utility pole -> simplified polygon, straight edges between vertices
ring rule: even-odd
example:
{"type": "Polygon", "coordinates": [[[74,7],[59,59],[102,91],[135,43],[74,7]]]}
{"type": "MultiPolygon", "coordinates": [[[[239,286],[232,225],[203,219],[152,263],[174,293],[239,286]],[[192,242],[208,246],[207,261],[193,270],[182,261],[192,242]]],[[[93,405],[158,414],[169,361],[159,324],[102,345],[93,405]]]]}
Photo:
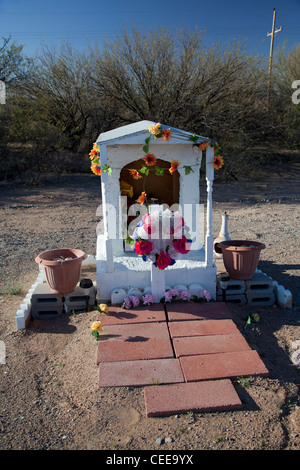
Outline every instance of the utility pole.
{"type": "Polygon", "coordinates": [[[279,27],[281,28],[275,30],[276,13],[276,9],[274,7],[273,11],[273,15],[272,32],[267,34],[267,36],[271,36],[270,54],[269,57],[269,69],[268,90],[268,94],[267,109],[269,112],[270,103],[271,83],[272,66],[273,56],[274,39],[278,32],[282,31],[282,27],[279,27]]]}

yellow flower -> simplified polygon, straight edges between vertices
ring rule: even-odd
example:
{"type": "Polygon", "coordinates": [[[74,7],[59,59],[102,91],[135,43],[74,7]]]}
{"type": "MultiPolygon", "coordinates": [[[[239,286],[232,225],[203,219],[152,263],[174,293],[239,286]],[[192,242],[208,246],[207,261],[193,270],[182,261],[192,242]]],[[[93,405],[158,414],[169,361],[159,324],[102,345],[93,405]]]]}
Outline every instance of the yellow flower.
{"type": "Polygon", "coordinates": [[[106,314],[110,313],[109,312],[109,307],[105,304],[100,304],[99,306],[101,311],[105,313],[106,314]]]}
{"type": "Polygon", "coordinates": [[[99,333],[99,332],[103,330],[102,323],[99,321],[94,321],[91,326],[92,331],[95,331],[99,333]]]}
{"type": "Polygon", "coordinates": [[[149,126],[148,128],[149,132],[155,136],[157,136],[161,134],[161,125],[162,124],[158,123],[157,124],[153,126],[149,126]]]}

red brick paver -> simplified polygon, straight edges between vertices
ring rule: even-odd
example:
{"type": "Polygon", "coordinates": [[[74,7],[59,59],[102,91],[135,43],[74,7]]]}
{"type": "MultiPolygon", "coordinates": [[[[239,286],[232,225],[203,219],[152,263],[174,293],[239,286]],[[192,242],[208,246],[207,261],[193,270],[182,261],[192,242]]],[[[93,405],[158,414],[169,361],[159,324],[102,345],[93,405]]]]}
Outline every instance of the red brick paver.
{"type": "Polygon", "coordinates": [[[163,304],[154,304],[148,307],[134,308],[135,309],[126,310],[120,307],[111,306],[109,309],[109,315],[101,314],[101,321],[103,326],[107,325],[139,323],[158,322],[166,321],[166,316],[163,304]]]}
{"type": "Polygon", "coordinates": [[[223,378],[234,378],[240,376],[261,375],[268,376],[268,371],[261,359],[255,350],[246,351],[231,352],[216,354],[206,354],[202,355],[184,356],[180,358],[180,361],[185,379],[188,382],[204,380],[211,380],[223,378]]]}
{"type": "Polygon", "coordinates": [[[145,387],[144,391],[146,407],[146,413],[147,417],[164,416],[191,411],[201,412],[208,411],[221,411],[242,409],[242,404],[230,380],[220,380],[185,383],[173,385],[168,385],[145,387]]]}
{"type": "Polygon", "coordinates": [[[226,304],[222,302],[217,302],[195,303],[191,302],[185,303],[184,302],[175,304],[169,303],[166,304],[167,313],[167,317],[169,321],[195,320],[200,319],[232,319],[232,314],[226,304]]]}
{"type": "Polygon", "coordinates": [[[99,367],[99,387],[120,386],[141,386],[155,384],[166,384],[184,382],[184,378],[180,366],[179,360],[171,358],[172,359],[164,359],[125,361],[110,363],[101,363],[99,367]]]}
{"type": "Polygon", "coordinates": [[[169,322],[169,328],[170,334],[172,338],[179,337],[189,336],[210,335],[217,335],[238,333],[239,331],[235,324],[232,320],[228,319],[210,320],[203,320],[201,319],[197,321],[192,320],[182,321],[175,321],[169,322]]]}
{"type": "Polygon", "coordinates": [[[173,338],[173,344],[176,357],[194,355],[211,354],[229,352],[251,350],[251,349],[244,337],[239,332],[238,334],[222,335],[198,336],[173,338]]]}
{"type": "Polygon", "coordinates": [[[97,353],[97,365],[101,362],[105,362],[126,361],[143,359],[168,358],[174,357],[173,349],[168,331],[167,324],[163,323],[147,323],[133,324],[115,325],[105,326],[102,337],[98,344],[97,353]]]}

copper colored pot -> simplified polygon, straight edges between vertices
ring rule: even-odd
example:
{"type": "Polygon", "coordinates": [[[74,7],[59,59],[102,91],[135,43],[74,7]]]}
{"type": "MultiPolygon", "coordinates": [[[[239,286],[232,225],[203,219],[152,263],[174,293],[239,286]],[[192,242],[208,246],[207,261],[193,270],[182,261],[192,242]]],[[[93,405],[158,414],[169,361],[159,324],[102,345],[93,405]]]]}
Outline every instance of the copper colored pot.
{"type": "Polygon", "coordinates": [[[224,265],[228,273],[232,279],[241,280],[247,280],[251,279],[258,265],[261,250],[265,249],[265,245],[259,242],[244,240],[232,240],[228,241],[225,241],[215,244],[214,248],[217,253],[222,253],[224,265]]]}
{"type": "Polygon", "coordinates": [[[88,257],[83,251],[76,249],[67,249],[56,249],[40,253],[35,259],[36,262],[42,266],[46,280],[52,291],[57,294],[67,294],[73,291],[80,279],[82,261],[88,257]]]}

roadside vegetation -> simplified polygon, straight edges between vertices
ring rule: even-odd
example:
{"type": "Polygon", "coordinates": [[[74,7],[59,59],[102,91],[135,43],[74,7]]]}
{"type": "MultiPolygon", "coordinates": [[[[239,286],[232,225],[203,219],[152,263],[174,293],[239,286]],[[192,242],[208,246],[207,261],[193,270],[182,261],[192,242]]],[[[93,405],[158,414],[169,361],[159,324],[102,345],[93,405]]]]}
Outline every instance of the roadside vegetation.
{"type": "Polygon", "coordinates": [[[300,78],[300,43],[288,50],[284,47],[275,52],[270,93],[270,102],[268,107],[268,57],[248,55],[243,44],[232,43],[204,45],[204,33],[200,31],[184,31],[154,30],[144,34],[135,27],[130,31],[124,30],[114,42],[107,42],[102,50],[96,42],[80,52],[64,41],[59,48],[44,46],[35,57],[25,57],[22,46],[12,42],[10,38],[2,39],[0,46],[0,79],[6,86],[6,104],[0,106],[0,179],[23,178],[28,182],[37,183],[44,172],[90,172],[89,152],[98,135],[107,130],[144,119],[162,123],[215,139],[221,147],[225,163],[222,174],[227,180],[241,178],[244,174],[257,179],[263,166],[289,161],[299,156],[300,140],[300,105],[292,103],[292,83],[300,78]]]}

